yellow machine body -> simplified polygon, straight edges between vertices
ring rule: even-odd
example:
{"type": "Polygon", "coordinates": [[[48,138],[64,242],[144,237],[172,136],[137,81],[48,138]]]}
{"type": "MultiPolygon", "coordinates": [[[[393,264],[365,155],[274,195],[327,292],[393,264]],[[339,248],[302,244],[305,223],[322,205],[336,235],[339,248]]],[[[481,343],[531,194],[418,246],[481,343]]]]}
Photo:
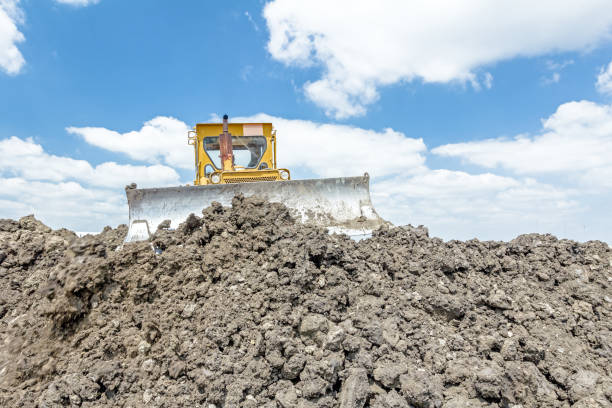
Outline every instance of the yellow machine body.
{"type": "Polygon", "coordinates": [[[220,137],[224,131],[222,123],[200,123],[195,126],[195,130],[189,133],[189,144],[194,146],[195,158],[195,174],[194,185],[203,185],[271,181],[285,181],[290,179],[289,169],[277,168],[276,155],[277,140],[276,133],[271,123],[227,123],[228,130],[232,138],[232,159],[222,159],[219,144],[220,137]]]}

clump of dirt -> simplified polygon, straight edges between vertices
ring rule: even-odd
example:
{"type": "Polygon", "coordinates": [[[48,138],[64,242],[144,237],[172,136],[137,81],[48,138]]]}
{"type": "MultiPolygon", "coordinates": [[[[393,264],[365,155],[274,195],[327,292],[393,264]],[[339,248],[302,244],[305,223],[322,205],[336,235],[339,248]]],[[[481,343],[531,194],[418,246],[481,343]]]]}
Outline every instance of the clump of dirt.
{"type": "Polygon", "coordinates": [[[131,243],[116,251],[125,233],[125,226],[81,238],[66,230],[52,231],[31,217],[16,221],[0,220],[0,406],[53,407],[346,407],[608,407],[612,405],[612,250],[603,242],[578,243],[545,235],[523,235],[510,242],[444,241],[429,237],[426,228],[409,226],[378,230],[370,239],[358,241],[295,222],[286,207],[252,198],[235,197],[231,209],[215,204],[190,218],[175,231],[159,229],[151,242],[131,243]]]}

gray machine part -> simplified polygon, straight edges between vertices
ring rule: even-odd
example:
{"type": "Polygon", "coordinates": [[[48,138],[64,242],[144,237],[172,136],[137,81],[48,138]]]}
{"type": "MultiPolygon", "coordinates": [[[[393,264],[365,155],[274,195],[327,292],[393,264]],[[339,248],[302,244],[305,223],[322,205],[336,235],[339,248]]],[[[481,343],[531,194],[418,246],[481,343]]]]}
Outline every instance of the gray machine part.
{"type": "Polygon", "coordinates": [[[280,202],[290,208],[296,218],[304,223],[326,227],[331,233],[344,233],[357,238],[367,236],[375,229],[388,223],[378,216],[371,202],[369,188],[369,177],[367,173],[361,177],[350,177],[270,182],[259,182],[198,186],[187,186],[147,189],[125,188],[129,207],[129,229],[124,242],[131,242],[149,239],[163,220],[170,220],[170,228],[176,228],[192,213],[198,215],[215,200],[225,206],[231,206],[232,198],[238,194],[261,197],[271,202],[280,202]]]}

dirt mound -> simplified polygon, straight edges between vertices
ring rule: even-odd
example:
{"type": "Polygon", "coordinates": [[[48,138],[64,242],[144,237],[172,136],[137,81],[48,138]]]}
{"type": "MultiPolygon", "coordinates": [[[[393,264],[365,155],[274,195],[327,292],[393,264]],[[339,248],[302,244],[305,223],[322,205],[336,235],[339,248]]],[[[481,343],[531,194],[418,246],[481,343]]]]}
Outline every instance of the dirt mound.
{"type": "Polygon", "coordinates": [[[0,406],[53,407],[315,407],[608,407],[612,405],[612,250],[602,242],[577,243],[544,235],[523,235],[510,242],[446,241],[429,237],[426,228],[401,227],[379,231],[370,239],[356,242],[345,236],[329,235],[322,229],[296,224],[284,206],[236,197],[232,209],[214,205],[188,220],[175,231],[158,230],[152,242],[135,243],[116,251],[126,227],[79,239],[69,231],[52,231],[29,216],[17,222],[0,220],[0,406]]]}

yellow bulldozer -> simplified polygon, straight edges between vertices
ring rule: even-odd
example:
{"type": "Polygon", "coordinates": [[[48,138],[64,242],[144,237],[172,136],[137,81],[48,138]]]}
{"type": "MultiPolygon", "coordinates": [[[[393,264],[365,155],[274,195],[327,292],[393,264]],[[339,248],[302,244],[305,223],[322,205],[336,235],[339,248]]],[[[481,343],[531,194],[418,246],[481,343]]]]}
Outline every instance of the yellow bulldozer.
{"type": "Polygon", "coordinates": [[[280,202],[292,210],[294,216],[302,222],[326,227],[330,232],[343,233],[356,237],[369,235],[373,229],[387,223],[375,212],[371,202],[369,190],[369,176],[332,178],[303,180],[291,180],[290,170],[277,167],[277,135],[271,123],[230,123],[226,114],[222,123],[199,123],[188,135],[188,143],[194,147],[195,159],[195,174],[194,185],[160,188],[138,189],[134,183],[126,187],[129,210],[129,229],[125,241],[129,242],[149,239],[160,223],[170,219],[170,228],[175,228],[192,213],[198,214],[214,201],[229,207],[234,195],[258,196],[272,202],[280,202]]]}

